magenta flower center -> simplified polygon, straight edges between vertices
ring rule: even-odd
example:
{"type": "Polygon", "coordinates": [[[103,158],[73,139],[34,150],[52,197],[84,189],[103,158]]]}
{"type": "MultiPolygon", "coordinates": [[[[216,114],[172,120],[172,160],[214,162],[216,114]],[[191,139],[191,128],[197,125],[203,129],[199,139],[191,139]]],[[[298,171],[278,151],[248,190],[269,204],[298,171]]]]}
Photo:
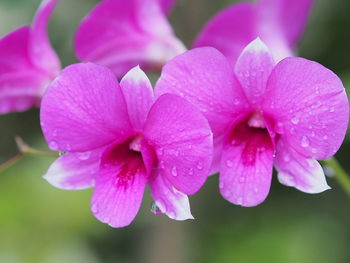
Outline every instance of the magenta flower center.
{"type": "Polygon", "coordinates": [[[236,147],[242,147],[242,162],[246,165],[255,165],[259,153],[264,151],[267,149],[272,147],[272,142],[268,131],[266,128],[263,116],[260,112],[254,112],[242,121],[234,125],[228,136],[229,143],[236,147]]]}
{"type": "Polygon", "coordinates": [[[102,167],[107,168],[115,169],[115,184],[118,186],[127,187],[132,184],[135,177],[139,174],[144,174],[146,170],[145,164],[142,156],[141,149],[141,143],[143,139],[141,136],[136,136],[134,137],[114,146],[110,149],[106,151],[103,158],[103,162],[102,167]]]}

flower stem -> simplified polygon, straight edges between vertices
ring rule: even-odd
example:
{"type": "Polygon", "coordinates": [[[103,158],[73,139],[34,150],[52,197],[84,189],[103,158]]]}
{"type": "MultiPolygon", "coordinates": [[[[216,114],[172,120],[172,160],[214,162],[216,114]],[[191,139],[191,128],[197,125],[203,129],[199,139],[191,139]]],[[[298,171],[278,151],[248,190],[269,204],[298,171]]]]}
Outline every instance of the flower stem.
{"type": "Polygon", "coordinates": [[[25,143],[21,137],[17,136],[16,135],[15,140],[15,141],[19,151],[19,153],[8,160],[1,164],[0,165],[0,173],[1,173],[6,170],[12,166],[24,156],[27,155],[41,156],[50,157],[58,157],[58,154],[54,152],[51,152],[39,150],[31,147],[27,144],[25,143]]]}
{"type": "Polygon", "coordinates": [[[350,198],[350,177],[348,176],[346,172],[341,166],[337,160],[333,157],[331,158],[323,161],[323,162],[326,167],[331,168],[334,172],[334,176],[343,189],[348,195],[350,198]]]}
{"type": "Polygon", "coordinates": [[[23,154],[19,153],[18,154],[14,156],[10,159],[1,164],[0,165],[0,173],[1,173],[12,166],[19,160],[23,157],[23,154]]]}
{"type": "Polygon", "coordinates": [[[17,136],[15,138],[16,143],[20,153],[21,153],[24,155],[33,155],[49,157],[58,157],[58,154],[54,152],[51,152],[39,150],[31,147],[27,144],[25,143],[21,137],[17,136]]]}

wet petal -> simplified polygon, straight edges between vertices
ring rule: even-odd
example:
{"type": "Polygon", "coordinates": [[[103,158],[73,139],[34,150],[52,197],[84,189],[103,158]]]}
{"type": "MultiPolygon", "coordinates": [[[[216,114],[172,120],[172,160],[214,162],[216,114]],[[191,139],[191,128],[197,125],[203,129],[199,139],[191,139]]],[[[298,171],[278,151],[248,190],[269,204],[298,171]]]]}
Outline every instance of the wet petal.
{"type": "Polygon", "coordinates": [[[223,133],[235,118],[239,118],[239,114],[245,114],[247,109],[247,102],[241,86],[235,77],[231,66],[226,58],[214,48],[197,48],[178,56],[167,63],[163,68],[161,76],[156,85],[155,92],[156,96],[167,93],[175,94],[184,98],[194,105],[205,115],[209,122],[215,136],[223,133]]]}
{"type": "Polygon", "coordinates": [[[268,133],[266,130],[250,128],[240,123],[229,136],[223,150],[219,182],[220,192],[225,199],[235,204],[246,206],[255,206],[263,202],[266,198],[269,192],[271,183],[273,163],[273,146],[268,133]]]}
{"type": "Polygon", "coordinates": [[[279,141],[277,148],[277,153],[276,157],[274,161],[275,166],[278,171],[278,178],[281,183],[287,186],[294,187],[299,190],[308,193],[319,193],[324,191],[330,189],[327,183],[323,170],[321,166],[316,160],[303,156],[297,152],[289,145],[281,140],[279,141]]]}
{"type": "Polygon", "coordinates": [[[169,218],[177,220],[181,220],[194,219],[191,213],[189,201],[187,196],[173,187],[171,183],[164,177],[160,174],[157,174],[155,179],[150,183],[151,192],[157,209],[159,209],[161,213],[165,213],[169,218]]]}
{"type": "Polygon", "coordinates": [[[89,152],[84,152],[68,153],[58,158],[50,167],[44,177],[49,183],[58,188],[62,189],[71,190],[75,190],[88,188],[94,186],[96,176],[98,173],[100,162],[101,154],[104,148],[100,148],[89,152]]]}
{"type": "Polygon", "coordinates": [[[125,99],[126,103],[131,124],[137,131],[141,131],[145,122],[147,115],[152,104],[154,99],[152,86],[149,80],[143,71],[137,66],[129,71],[123,78],[120,83],[121,88],[125,99]]]}
{"type": "Polygon", "coordinates": [[[144,133],[145,138],[151,146],[155,149],[159,164],[158,164],[162,174],[166,177],[175,188],[186,194],[193,194],[199,190],[208,176],[213,154],[212,135],[208,122],[202,114],[193,106],[180,97],[169,94],[160,96],[151,109],[146,122],[144,133]]]}
{"type": "Polygon", "coordinates": [[[275,129],[281,136],[285,140],[300,153],[306,156],[318,159],[324,159],[333,155],[339,148],[344,138],[348,123],[349,113],[348,99],[340,79],[331,71],[319,64],[302,58],[287,58],[282,61],[274,68],[268,81],[263,108],[265,114],[275,121],[275,129]]]}
{"type": "Polygon", "coordinates": [[[119,138],[126,137],[132,131],[130,124],[124,99],[118,83],[112,71],[107,68],[91,63],[82,63],[69,66],[59,75],[51,85],[43,98],[41,106],[41,124],[43,132],[50,148],[55,150],[58,149],[64,151],[77,151],[81,152],[86,151],[103,146],[119,138]]]}
{"type": "Polygon", "coordinates": [[[274,62],[271,54],[267,46],[258,38],[257,38],[246,47],[245,48],[240,55],[235,66],[235,73],[243,88],[246,96],[252,105],[259,107],[261,102],[263,98],[266,87],[267,80],[274,66],[274,62]]]}
{"type": "Polygon", "coordinates": [[[148,176],[140,153],[129,150],[128,143],[114,144],[108,147],[103,154],[99,173],[96,179],[96,183],[92,199],[92,211],[96,218],[103,222],[108,224],[113,227],[123,227],[129,225],[135,217],[140,207],[148,176]]]}

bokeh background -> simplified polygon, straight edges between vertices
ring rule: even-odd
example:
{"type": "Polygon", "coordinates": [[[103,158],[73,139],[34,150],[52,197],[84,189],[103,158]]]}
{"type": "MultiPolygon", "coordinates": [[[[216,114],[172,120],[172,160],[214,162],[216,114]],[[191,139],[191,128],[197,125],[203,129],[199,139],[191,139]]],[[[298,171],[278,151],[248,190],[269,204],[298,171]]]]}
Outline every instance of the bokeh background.
{"type": "MultiPolygon", "coordinates": [[[[193,214],[196,220],[181,222],[172,221],[164,216],[156,216],[150,213],[151,200],[147,191],[141,211],[131,226],[121,229],[114,229],[97,221],[90,212],[90,202],[91,190],[67,191],[56,189],[41,178],[53,159],[49,157],[26,156],[15,165],[0,174],[0,263],[45,263],[72,262],[97,263],[101,262],[184,263],[190,262],[247,263],[253,262],[289,263],[343,263],[350,262],[350,199],[333,176],[327,179],[333,189],[317,195],[309,195],[280,185],[274,177],[270,195],[262,205],[252,208],[244,208],[233,205],[221,198],[218,191],[218,176],[212,176],[198,194],[190,198],[193,214]]],[[[350,15],[350,0],[317,0],[304,36],[298,48],[299,55],[319,62],[336,72],[343,79],[345,87],[350,87],[350,15]]],[[[79,22],[98,1],[94,0],[62,0],[52,17],[49,27],[51,40],[64,65],[76,62],[72,49],[73,34],[79,22]]],[[[39,127],[39,111],[34,109],[27,112],[0,115],[0,163],[15,155],[17,151],[13,137],[18,134],[29,144],[38,148],[47,149],[39,127]]],[[[177,34],[188,46],[206,21],[214,14],[235,1],[231,0],[179,0],[170,16],[170,20],[177,34]]],[[[0,0],[0,37],[23,24],[30,23],[40,0],[0,0]]],[[[336,156],[346,171],[350,172],[350,146],[347,140],[336,156]]]]}

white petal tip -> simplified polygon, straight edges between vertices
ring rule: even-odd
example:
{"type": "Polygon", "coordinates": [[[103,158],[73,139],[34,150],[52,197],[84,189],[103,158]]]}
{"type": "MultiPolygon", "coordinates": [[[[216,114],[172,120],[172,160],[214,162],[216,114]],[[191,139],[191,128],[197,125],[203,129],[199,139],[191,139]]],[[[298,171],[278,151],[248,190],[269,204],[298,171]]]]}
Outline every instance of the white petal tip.
{"type": "Polygon", "coordinates": [[[267,46],[258,36],[257,38],[248,44],[244,49],[242,53],[245,52],[249,51],[253,51],[257,52],[258,51],[269,52],[269,48],[267,46]]]}
{"type": "Polygon", "coordinates": [[[130,81],[138,83],[143,82],[149,82],[149,80],[147,76],[143,70],[141,69],[139,65],[137,65],[127,72],[123,78],[122,77],[121,83],[125,81],[130,81]]]}

